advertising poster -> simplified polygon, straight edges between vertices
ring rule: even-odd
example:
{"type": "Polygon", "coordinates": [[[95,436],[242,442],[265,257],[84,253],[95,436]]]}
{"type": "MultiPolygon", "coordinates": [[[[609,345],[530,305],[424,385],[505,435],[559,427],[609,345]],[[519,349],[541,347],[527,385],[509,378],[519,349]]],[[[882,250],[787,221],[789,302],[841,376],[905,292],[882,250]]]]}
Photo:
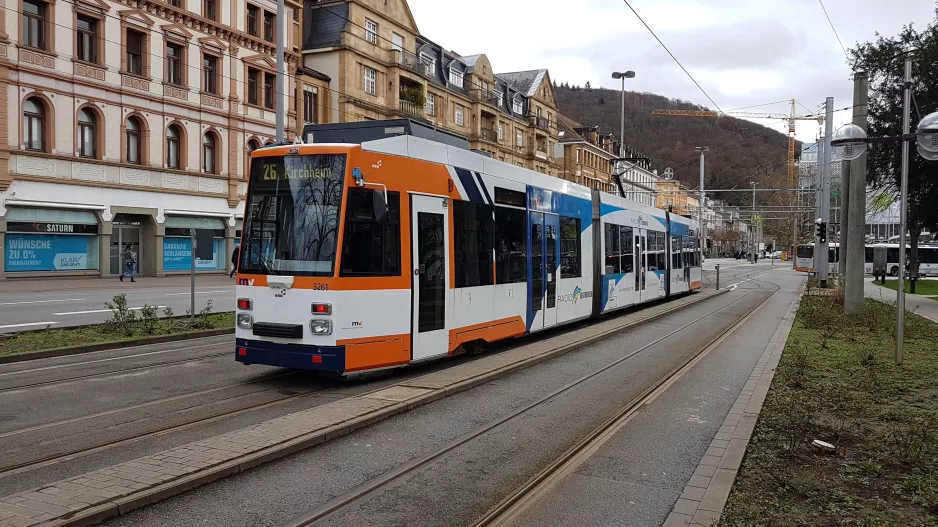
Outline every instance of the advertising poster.
{"type": "MultiPolygon", "coordinates": [[[[166,237],[163,241],[163,267],[164,271],[187,271],[191,269],[191,264],[192,246],[190,238],[176,237],[166,237]]],[[[218,242],[224,240],[216,240],[213,244],[213,249],[214,259],[210,260],[196,260],[196,270],[215,270],[219,268],[216,263],[218,256],[218,242]]]]}
{"type": "Polygon", "coordinates": [[[88,270],[88,237],[82,236],[50,235],[46,234],[6,234],[5,239],[5,266],[7,272],[28,271],[88,270]]]}

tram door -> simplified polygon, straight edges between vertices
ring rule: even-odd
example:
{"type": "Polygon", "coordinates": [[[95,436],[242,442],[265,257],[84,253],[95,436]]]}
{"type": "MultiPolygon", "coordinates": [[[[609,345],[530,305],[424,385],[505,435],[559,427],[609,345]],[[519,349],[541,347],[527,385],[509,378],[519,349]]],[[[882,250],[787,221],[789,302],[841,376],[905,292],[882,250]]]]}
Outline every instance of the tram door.
{"type": "Polygon", "coordinates": [[[534,330],[552,326],[557,323],[556,303],[557,297],[556,289],[559,272],[559,216],[555,215],[536,212],[529,212],[529,233],[531,264],[530,274],[531,278],[529,283],[531,304],[529,308],[534,317],[531,329],[534,330]]]}
{"type": "Polygon", "coordinates": [[[645,301],[650,296],[646,291],[647,283],[647,278],[646,274],[647,268],[647,229],[635,229],[635,268],[636,272],[635,281],[635,297],[637,302],[645,301]]]}
{"type": "Polygon", "coordinates": [[[449,278],[448,202],[446,198],[416,195],[411,196],[411,228],[412,248],[411,259],[413,275],[412,350],[412,361],[447,355],[449,339],[446,324],[446,309],[449,278]]]}

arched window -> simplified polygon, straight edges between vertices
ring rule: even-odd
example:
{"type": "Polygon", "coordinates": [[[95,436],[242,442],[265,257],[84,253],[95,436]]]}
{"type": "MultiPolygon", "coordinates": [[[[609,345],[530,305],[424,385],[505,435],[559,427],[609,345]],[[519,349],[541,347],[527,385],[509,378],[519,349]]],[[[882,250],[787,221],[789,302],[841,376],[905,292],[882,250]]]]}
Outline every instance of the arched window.
{"type": "Polygon", "coordinates": [[[24,103],[23,111],[25,128],[24,132],[25,144],[25,148],[29,150],[41,151],[45,151],[45,142],[44,138],[45,128],[45,112],[44,105],[38,98],[29,98],[24,103]]]}
{"type": "Polygon", "coordinates": [[[256,139],[251,139],[248,143],[247,148],[247,152],[249,155],[254,151],[260,147],[259,143],[256,139]]]}
{"type": "Polygon", "coordinates": [[[181,156],[181,132],[179,126],[174,124],[169,126],[167,130],[166,149],[166,164],[168,168],[180,170],[181,164],[180,160],[181,156]]]}
{"type": "Polygon", "coordinates": [[[203,172],[212,174],[216,173],[216,140],[215,135],[211,132],[206,132],[203,137],[203,172]]]}
{"type": "Polygon", "coordinates": [[[78,140],[79,138],[78,148],[80,157],[95,158],[97,157],[96,117],[93,111],[89,110],[87,107],[78,112],[78,140]]]}
{"type": "Polygon", "coordinates": [[[128,163],[135,164],[142,164],[141,141],[141,131],[142,127],[138,118],[134,117],[130,117],[127,121],[126,126],[126,159],[128,163]]]}

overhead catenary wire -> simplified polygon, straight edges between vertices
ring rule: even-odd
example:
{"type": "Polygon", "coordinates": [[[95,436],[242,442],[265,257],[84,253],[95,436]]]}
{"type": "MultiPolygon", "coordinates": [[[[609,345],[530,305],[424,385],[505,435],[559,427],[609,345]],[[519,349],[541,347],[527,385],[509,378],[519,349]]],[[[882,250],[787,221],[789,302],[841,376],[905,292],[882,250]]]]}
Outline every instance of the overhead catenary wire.
{"type": "Polygon", "coordinates": [[[819,3],[839,44],[842,49],[845,56],[849,59],[849,55],[839,36],[836,29],[826,8],[824,5],[823,0],[818,0],[819,3]]]}

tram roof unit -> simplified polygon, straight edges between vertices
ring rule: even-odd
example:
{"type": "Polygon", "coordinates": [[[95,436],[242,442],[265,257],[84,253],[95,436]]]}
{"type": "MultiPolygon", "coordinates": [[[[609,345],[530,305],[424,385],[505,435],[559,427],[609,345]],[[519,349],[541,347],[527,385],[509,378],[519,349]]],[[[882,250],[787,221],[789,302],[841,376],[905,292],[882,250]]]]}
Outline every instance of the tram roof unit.
{"type": "Polygon", "coordinates": [[[459,148],[465,150],[470,150],[469,142],[467,138],[447,131],[437,127],[409,119],[363,121],[344,123],[318,124],[308,124],[304,127],[303,136],[307,144],[334,143],[357,144],[399,136],[408,136],[419,137],[459,148]]]}

